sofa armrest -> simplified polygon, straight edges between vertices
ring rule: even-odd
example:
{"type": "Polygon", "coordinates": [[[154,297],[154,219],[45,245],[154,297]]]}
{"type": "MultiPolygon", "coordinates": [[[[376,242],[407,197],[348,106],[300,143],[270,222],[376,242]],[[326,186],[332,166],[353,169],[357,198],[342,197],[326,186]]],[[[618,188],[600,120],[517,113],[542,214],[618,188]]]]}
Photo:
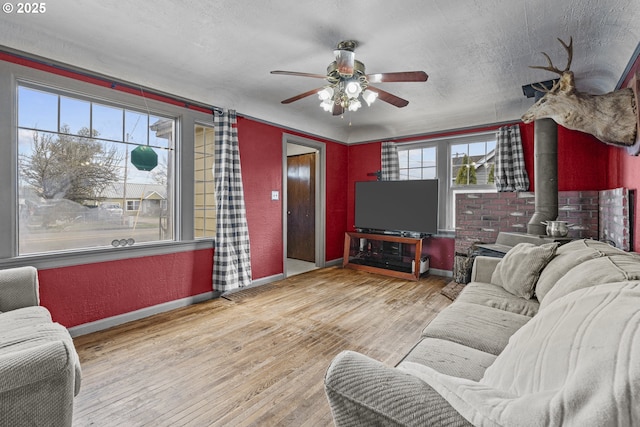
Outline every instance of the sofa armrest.
{"type": "Polygon", "coordinates": [[[471,278],[471,282],[478,282],[491,283],[491,278],[494,270],[502,258],[483,256],[476,256],[472,267],[471,278]]]}
{"type": "Polygon", "coordinates": [[[325,391],[328,398],[336,427],[347,426],[370,426],[374,425],[397,426],[463,426],[470,425],[458,412],[453,409],[445,399],[422,380],[404,371],[386,366],[381,363],[356,352],[344,351],[334,358],[325,376],[325,391]]]}
{"type": "Polygon", "coordinates": [[[70,427],[72,423],[75,374],[73,351],[65,341],[55,341],[12,352],[7,352],[0,355],[0,419],[0,425],[45,425],[66,426],[70,427]]]}
{"type": "MultiPolygon", "coordinates": [[[[52,341],[33,347],[6,353],[0,355],[0,377],[2,381],[0,385],[0,393],[23,387],[40,382],[47,381],[51,378],[56,377],[66,372],[64,375],[70,378],[75,382],[76,373],[71,351],[63,341],[52,341]],[[71,371],[74,375],[68,375],[71,371]]],[[[71,388],[75,395],[75,386],[71,388]]]]}
{"type": "Polygon", "coordinates": [[[0,270],[0,312],[4,312],[26,307],[39,305],[39,289],[37,271],[34,267],[26,266],[28,267],[22,267],[0,270]]]}

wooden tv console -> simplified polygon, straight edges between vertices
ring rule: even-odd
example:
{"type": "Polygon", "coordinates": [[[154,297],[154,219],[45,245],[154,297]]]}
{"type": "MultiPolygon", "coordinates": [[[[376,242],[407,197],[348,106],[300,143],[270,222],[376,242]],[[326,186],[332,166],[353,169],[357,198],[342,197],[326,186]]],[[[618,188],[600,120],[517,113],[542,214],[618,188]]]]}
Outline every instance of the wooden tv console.
{"type": "Polygon", "coordinates": [[[428,262],[428,258],[421,257],[424,238],[406,237],[394,235],[361,233],[357,232],[345,232],[343,267],[371,272],[389,276],[417,281],[420,277],[422,268],[428,262]],[[360,245],[364,242],[364,247],[360,245]],[[410,247],[414,247],[413,252],[410,247]],[[408,249],[405,245],[409,245],[408,249]]]}

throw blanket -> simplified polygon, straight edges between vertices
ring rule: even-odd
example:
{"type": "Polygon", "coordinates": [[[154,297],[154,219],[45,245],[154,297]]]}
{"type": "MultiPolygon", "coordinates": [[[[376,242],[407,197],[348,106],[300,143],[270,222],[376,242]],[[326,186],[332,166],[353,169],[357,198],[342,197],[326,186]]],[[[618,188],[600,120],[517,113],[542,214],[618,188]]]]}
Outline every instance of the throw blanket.
{"type": "Polygon", "coordinates": [[[420,378],[440,393],[462,415],[476,426],[640,426],[640,280],[594,286],[573,292],[551,303],[512,336],[508,344],[479,382],[448,376],[418,364],[404,363],[404,369],[420,378]]]}

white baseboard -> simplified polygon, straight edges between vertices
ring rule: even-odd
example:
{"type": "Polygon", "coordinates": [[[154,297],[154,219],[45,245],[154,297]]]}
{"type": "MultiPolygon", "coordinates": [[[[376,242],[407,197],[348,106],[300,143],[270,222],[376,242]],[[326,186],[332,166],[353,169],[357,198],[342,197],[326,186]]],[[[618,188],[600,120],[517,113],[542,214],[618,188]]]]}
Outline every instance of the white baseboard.
{"type": "Polygon", "coordinates": [[[430,268],[429,270],[429,274],[446,277],[453,277],[453,272],[449,270],[445,270],[430,268]]]}
{"type": "Polygon", "coordinates": [[[343,258],[338,258],[340,259],[336,259],[328,261],[325,262],[325,267],[336,266],[342,266],[343,260],[343,258]]]}

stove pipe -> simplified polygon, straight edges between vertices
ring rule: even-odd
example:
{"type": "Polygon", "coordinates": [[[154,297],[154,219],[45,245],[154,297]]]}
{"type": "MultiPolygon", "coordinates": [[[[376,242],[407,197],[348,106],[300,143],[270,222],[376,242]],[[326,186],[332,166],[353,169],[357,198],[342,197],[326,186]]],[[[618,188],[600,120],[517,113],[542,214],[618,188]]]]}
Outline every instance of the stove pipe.
{"type": "Polygon", "coordinates": [[[558,173],[557,150],[557,124],[551,119],[537,119],[534,123],[534,184],[535,212],[527,225],[527,233],[535,235],[546,235],[546,227],[541,221],[556,220],[558,215],[558,173]]]}

